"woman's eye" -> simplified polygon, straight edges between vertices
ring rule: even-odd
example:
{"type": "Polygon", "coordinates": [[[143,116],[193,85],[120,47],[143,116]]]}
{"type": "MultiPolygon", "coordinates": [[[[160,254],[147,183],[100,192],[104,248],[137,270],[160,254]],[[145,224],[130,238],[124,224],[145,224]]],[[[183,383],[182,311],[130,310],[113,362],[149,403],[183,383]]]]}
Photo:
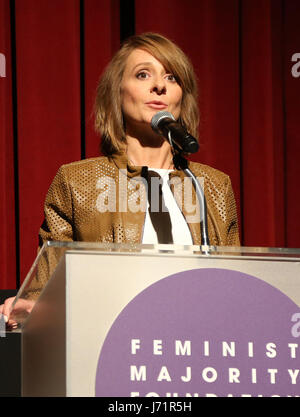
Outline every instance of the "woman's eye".
{"type": "Polygon", "coordinates": [[[176,79],[174,75],[172,74],[167,74],[166,79],[167,77],[168,81],[176,82],[176,79]]]}
{"type": "Polygon", "coordinates": [[[140,71],[142,72],[140,72],[135,76],[139,79],[146,79],[149,75],[144,71],[140,71]]]}

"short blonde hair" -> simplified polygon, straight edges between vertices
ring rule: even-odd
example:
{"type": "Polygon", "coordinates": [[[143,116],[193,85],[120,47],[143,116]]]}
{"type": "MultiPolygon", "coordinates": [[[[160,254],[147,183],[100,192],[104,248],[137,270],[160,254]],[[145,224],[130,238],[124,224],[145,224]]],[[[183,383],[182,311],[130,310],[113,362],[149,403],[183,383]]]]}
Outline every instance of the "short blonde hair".
{"type": "Polygon", "coordinates": [[[121,93],[120,88],[127,59],[131,52],[136,49],[143,49],[160,61],[167,71],[172,73],[181,87],[183,92],[179,121],[193,136],[198,137],[199,113],[197,99],[197,83],[193,67],[189,59],[177,45],[162,35],[154,33],[144,33],[144,34],[132,36],[125,41],[119,50],[114,56],[101,77],[97,87],[95,104],[94,108],[95,116],[95,129],[102,136],[101,146],[101,150],[104,155],[109,155],[122,152],[126,146],[126,136],[121,105],[121,93]]]}

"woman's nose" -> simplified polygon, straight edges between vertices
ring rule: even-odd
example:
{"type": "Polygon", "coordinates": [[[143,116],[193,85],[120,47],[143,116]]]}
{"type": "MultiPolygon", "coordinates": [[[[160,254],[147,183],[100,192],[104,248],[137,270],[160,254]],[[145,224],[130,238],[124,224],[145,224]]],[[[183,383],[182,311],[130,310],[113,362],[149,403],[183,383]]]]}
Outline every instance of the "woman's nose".
{"type": "Polygon", "coordinates": [[[155,79],[153,82],[152,89],[151,87],[151,92],[155,93],[159,95],[166,94],[166,85],[164,80],[162,79],[155,79]]]}

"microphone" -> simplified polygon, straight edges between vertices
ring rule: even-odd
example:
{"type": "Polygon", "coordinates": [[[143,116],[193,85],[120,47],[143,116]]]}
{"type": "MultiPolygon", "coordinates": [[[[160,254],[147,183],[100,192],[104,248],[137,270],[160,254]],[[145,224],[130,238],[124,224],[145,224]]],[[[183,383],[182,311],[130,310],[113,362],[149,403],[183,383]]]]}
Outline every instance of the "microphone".
{"type": "Polygon", "coordinates": [[[197,141],[193,136],[189,134],[181,124],[177,122],[172,114],[166,111],[160,111],[153,116],[151,122],[151,126],[154,131],[162,135],[169,140],[171,145],[173,145],[172,141],[176,144],[179,149],[185,153],[194,153],[198,151],[199,145],[197,141]]]}

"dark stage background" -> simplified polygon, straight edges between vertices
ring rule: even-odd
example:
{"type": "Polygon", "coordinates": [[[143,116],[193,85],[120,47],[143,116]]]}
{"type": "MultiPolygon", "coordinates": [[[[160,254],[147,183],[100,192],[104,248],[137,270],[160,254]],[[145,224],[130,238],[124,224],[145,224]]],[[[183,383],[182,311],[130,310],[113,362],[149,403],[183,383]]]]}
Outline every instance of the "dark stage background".
{"type": "Polygon", "coordinates": [[[300,247],[300,211],[299,178],[300,134],[299,109],[300,87],[300,0],[152,0],[147,2],[140,0],[0,0],[0,52],[6,58],[6,77],[0,77],[0,190],[1,194],[0,213],[2,220],[0,231],[0,289],[17,288],[25,277],[36,255],[38,229],[43,219],[43,203],[48,188],[60,165],[76,160],[98,155],[99,141],[93,130],[92,109],[97,81],[105,66],[124,38],[131,34],[152,31],[160,32],[178,43],[192,60],[198,77],[200,94],[199,103],[201,114],[200,137],[201,149],[193,159],[224,171],[231,177],[238,205],[242,245],[249,246],[300,247]]]}

